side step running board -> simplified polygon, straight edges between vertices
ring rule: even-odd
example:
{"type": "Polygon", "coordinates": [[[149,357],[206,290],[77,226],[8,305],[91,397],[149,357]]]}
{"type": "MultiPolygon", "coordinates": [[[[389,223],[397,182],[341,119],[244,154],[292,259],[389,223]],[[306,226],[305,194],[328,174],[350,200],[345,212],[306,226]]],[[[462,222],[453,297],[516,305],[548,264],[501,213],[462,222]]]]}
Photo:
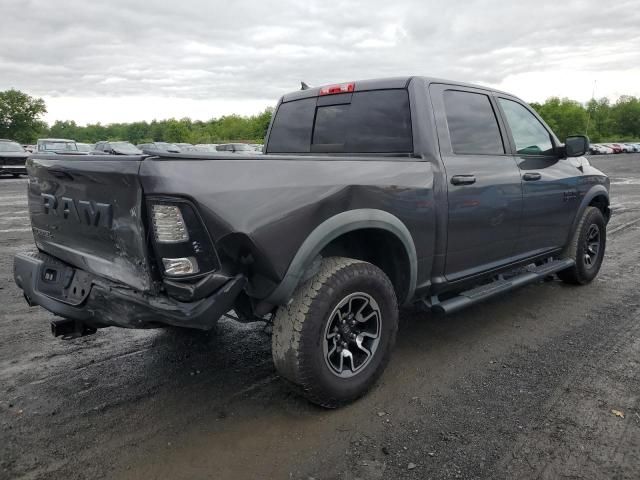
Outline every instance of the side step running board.
{"type": "Polygon", "coordinates": [[[533,282],[539,281],[552,274],[570,267],[575,264],[574,260],[570,259],[551,260],[539,266],[533,266],[529,267],[521,273],[507,279],[499,277],[499,279],[492,282],[460,293],[455,297],[439,302],[434,302],[431,308],[434,312],[447,314],[452,313],[487,299],[533,282]]]}

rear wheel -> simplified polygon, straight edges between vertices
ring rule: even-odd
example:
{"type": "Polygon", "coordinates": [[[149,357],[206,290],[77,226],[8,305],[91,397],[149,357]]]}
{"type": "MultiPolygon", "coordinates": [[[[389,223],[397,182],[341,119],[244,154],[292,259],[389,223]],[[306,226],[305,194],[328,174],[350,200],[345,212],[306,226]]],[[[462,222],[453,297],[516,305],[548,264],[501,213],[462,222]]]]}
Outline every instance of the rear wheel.
{"type": "Polygon", "coordinates": [[[398,323],[398,309],[394,288],[384,272],[370,263],[342,257],[331,257],[323,260],[318,273],[298,287],[291,302],[278,310],[274,322],[272,345],[274,363],[280,375],[293,384],[300,393],[312,402],[327,408],[334,408],[350,402],[365,394],[380,376],[386,366],[395,341],[398,323]]]}
{"type": "Polygon", "coordinates": [[[563,281],[570,284],[583,285],[591,282],[597,275],[601,267],[606,247],[606,222],[601,210],[595,207],[587,207],[583,215],[571,241],[565,252],[565,258],[575,259],[575,266],[557,273],[558,277],[563,281]]]}

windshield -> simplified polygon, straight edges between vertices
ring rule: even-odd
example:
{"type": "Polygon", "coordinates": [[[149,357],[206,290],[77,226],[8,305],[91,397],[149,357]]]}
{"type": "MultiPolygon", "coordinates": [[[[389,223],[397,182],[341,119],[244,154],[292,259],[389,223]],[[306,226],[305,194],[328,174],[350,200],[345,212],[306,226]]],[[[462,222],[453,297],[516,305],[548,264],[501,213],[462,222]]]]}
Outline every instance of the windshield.
{"type": "Polygon", "coordinates": [[[75,142],[65,142],[47,141],[40,144],[40,150],[51,151],[78,151],[78,149],[75,142]]]}
{"type": "Polygon", "coordinates": [[[141,154],[142,152],[132,144],[128,142],[113,142],[111,144],[112,148],[120,153],[129,154],[141,154]]]}
{"type": "Polygon", "coordinates": [[[0,142],[0,152],[24,152],[24,149],[18,143],[14,142],[0,142]]]}

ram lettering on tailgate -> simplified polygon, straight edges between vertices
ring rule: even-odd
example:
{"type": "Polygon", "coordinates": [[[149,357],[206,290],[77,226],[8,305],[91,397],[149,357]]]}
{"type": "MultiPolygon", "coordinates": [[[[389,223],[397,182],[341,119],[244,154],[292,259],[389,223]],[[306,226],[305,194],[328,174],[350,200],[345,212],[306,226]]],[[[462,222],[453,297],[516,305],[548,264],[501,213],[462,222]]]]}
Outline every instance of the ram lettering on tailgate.
{"type": "Polygon", "coordinates": [[[110,229],[112,225],[112,213],[113,209],[111,204],[102,203],[85,200],[78,200],[68,197],[57,197],[51,194],[41,193],[43,209],[43,213],[49,215],[55,215],[61,218],[74,221],[95,227],[102,227],[110,229]]]}

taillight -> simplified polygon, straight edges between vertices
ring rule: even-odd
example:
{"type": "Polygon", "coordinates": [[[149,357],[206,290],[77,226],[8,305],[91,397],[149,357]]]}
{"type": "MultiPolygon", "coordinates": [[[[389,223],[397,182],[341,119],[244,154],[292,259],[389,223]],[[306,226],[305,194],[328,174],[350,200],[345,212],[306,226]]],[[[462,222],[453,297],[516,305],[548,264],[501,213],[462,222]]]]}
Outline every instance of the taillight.
{"type": "Polygon", "coordinates": [[[147,202],[153,236],[154,249],[164,276],[176,278],[186,278],[211,272],[219,268],[219,261],[211,240],[207,231],[192,205],[188,201],[177,199],[163,199],[148,199],[147,202]]]}
{"type": "Polygon", "coordinates": [[[193,275],[199,273],[199,270],[197,260],[193,257],[182,257],[180,258],[162,258],[163,267],[166,275],[171,276],[178,276],[193,275]]]}
{"type": "Polygon", "coordinates": [[[334,94],[349,93],[353,92],[355,88],[355,82],[350,82],[348,83],[338,84],[321,87],[319,91],[319,96],[331,95],[334,94]]]}
{"type": "Polygon", "coordinates": [[[187,229],[179,207],[174,205],[157,204],[153,204],[151,212],[153,227],[156,241],[160,243],[177,243],[189,240],[187,229]]]}

